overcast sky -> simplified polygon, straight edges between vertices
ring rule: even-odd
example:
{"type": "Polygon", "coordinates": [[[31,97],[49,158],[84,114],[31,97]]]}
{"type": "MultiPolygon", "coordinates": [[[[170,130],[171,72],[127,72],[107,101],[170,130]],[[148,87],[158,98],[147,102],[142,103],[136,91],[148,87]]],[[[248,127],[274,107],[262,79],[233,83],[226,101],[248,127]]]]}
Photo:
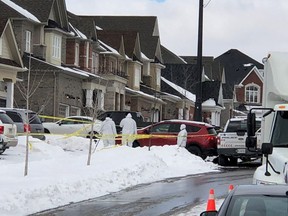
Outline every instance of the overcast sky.
{"type": "MultiPolygon", "coordinates": [[[[269,51],[288,51],[288,31],[287,27],[288,19],[288,0],[204,0],[204,6],[203,55],[207,55],[216,57],[222,54],[229,49],[237,49],[255,59],[261,62],[262,58],[266,56],[269,51]]],[[[72,12],[79,15],[123,15],[146,16],[157,16],[160,32],[161,43],[166,47],[178,55],[197,55],[198,31],[198,22],[199,0],[80,0],[66,0],[67,9],[72,12]]]]}

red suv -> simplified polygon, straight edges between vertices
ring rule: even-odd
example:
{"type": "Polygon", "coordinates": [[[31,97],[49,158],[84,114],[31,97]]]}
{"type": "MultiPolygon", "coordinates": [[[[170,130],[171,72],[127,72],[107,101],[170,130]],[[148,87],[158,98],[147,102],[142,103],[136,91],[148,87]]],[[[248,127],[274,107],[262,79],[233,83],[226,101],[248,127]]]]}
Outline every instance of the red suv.
{"type": "Polygon", "coordinates": [[[217,155],[217,134],[213,126],[202,122],[182,120],[165,120],[146,127],[141,129],[137,130],[138,136],[137,140],[134,140],[133,147],[144,146],[154,146],[173,145],[177,145],[177,136],[180,130],[180,125],[185,124],[188,135],[187,140],[186,149],[193,154],[200,156],[204,159],[208,156],[212,156],[217,155]]]}

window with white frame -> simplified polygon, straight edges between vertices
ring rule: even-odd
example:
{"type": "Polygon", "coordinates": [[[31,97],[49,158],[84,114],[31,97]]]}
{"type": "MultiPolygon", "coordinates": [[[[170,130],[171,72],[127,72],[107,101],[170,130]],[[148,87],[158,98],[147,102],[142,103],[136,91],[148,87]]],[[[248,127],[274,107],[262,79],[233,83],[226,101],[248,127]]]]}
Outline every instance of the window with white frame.
{"type": "Polygon", "coordinates": [[[86,68],[90,67],[89,66],[89,42],[86,42],[86,68]]]}
{"type": "Polygon", "coordinates": [[[61,37],[57,35],[53,35],[52,48],[52,57],[59,59],[61,58],[61,37]]]}
{"type": "Polygon", "coordinates": [[[99,55],[97,53],[93,52],[92,55],[92,72],[96,74],[97,74],[99,65],[99,55]]]}
{"type": "Polygon", "coordinates": [[[260,87],[258,85],[254,84],[250,84],[245,87],[245,101],[248,103],[260,103],[260,87]]]}
{"type": "Polygon", "coordinates": [[[79,43],[76,43],[75,46],[75,63],[73,63],[77,66],[79,66],[79,43]]]}
{"type": "Polygon", "coordinates": [[[70,110],[68,105],[64,104],[59,104],[59,116],[64,117],[70,116],[69,115],[70,110]]]}
{"type": "Polygon", "coordinates": [[[32,35],[31,31],[26,30],[25,33],[25,52],[30,53],[31,51],[31,35],[32,35]]]}

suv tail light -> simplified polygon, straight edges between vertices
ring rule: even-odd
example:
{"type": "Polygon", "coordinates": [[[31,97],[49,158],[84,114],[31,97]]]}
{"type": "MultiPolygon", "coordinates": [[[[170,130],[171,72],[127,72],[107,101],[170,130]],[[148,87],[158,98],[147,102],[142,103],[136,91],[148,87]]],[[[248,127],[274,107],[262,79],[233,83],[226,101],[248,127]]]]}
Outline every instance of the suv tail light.
{"type": "Polygon", "coordinates": [[[27,133],[31,132],[31,128],[29,124],[24,124],[24,132],[29,132],[27,133]]]}
{"type": "Polygon", "coordinates": [[[4,126],[0,126],[0,134],[3,134],[4,132],[4,126]]]}

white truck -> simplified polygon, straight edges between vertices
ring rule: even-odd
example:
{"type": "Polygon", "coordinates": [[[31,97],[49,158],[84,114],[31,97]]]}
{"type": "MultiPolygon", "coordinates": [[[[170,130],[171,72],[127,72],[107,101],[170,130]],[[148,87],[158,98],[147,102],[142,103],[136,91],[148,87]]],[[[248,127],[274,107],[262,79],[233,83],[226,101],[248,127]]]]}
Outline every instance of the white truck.
{"type": "MultiPolygon", "coordinates": [[[[263,116],[261,125],[263,162],[261,166],[257,168],[252,179],[254,184],[287,184],[288,180],[288,82],[287,84],[288,76],[288,53],[280,52],[271,52],[265,60],[264,69],[264,76],[263,109],[265,113],[263,116]]],[[[248,136],[246,140],[246,147],[253,150],[256,150],[257,140],[254,133],[255,123],[255,116],[254,109],[251,109],[247,118],[247,132],[248,136]]]]}
{"type": "MultiPolygon", "coordinates": [[[[258,141],[257,151],[249,151],[246,147],[245,142],[247,135],[247,118],[240,117],[236,117],[228,120],[225,125],[223,132],[218,134],[217,144],[218,160],[218,164],[222,166],[234,166],[238,164],[238,158],[245,162],[257,159],[262,157],[260,146],[260,142],[258,141]]],[[[261,124],[261,119],[256,117],[256,131],[260,128],[261,124]]],[[[261,133],[257,132],[256,137],[260,140],[261,133]]]]}

